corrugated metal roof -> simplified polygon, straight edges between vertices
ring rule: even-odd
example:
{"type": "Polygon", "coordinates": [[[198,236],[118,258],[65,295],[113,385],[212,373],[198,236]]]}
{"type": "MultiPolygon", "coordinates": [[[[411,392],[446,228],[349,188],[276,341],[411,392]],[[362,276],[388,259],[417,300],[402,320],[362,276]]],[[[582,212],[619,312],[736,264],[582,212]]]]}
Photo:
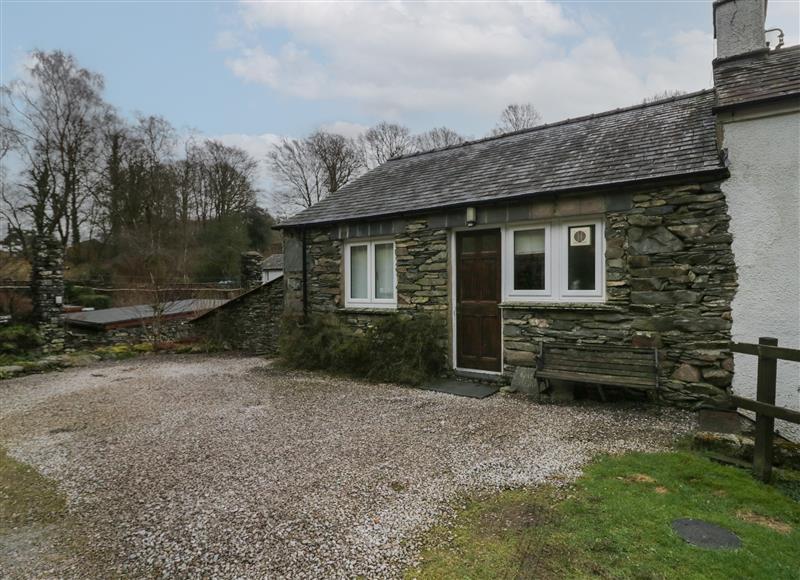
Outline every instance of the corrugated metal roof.
{"type": "MultiPolygon", "coordinates": [[[[135,305],[130,306],[64,314],[63,318],[71,324],[101,328],[105,326],[120,324],[135,321],[146,321],[152,319],[155,311],[151,305],[135,305]]],[[[209,299],[185,299],[165,303],[163,316],[176,316],[184,314],[189,315],[215,308],[227,302],[227,300],[209,299]]]]}

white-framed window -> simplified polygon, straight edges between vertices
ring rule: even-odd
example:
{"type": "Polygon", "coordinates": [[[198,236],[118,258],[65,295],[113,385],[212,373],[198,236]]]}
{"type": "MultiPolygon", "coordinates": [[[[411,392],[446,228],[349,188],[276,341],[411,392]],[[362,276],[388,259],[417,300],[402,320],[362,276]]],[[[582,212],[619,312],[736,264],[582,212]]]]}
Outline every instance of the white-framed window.
{"type": "Polygon", "coordinates": [[[508,228],[506,232],[507,240],[506,250],[507,294],[512,297],[522,298],[529,297],[546,297],[551,295],[552,280],[548,273],[551,260],[550,237],[551,226],[546,224],[520,226],[508,228]]]}
{"type": "Polygon", "coordinates": [[[345,270],[345,307],[395,308],[397,303],[396,288],[396,270],[394,241],[385,239],[377,239],[347,243],[344,248],[345,270]]]}
{"type": "Polygon", "coordinates": [[[575,220],[525,224],[510,226],[505,229],[504,298],[509,301],[597,302],[604,300],[604,233],[602,219],[577,219],[575,220]]]}

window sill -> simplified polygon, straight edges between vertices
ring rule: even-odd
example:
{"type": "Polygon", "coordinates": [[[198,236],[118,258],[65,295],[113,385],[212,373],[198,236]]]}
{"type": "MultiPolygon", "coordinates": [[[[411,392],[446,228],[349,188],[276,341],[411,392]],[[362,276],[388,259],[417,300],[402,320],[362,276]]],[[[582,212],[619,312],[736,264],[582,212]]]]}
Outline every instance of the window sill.
{"type": "Polygon", "coordinates": [[[383,306],[379,307],[373,306],[346,306],[338,311],[345,314],[390,314],[395,313],[399,310],[395,304],[391,306],[383,306]]]}
{"type": "Polygon", "coordinates": [[[503,302],[498,306],[502,309],[515,310],[515,309],[538,310],[557,310],[588,311],[617,311],[621,310],[620,306],[601,302],[536,302],[508,301],[510,302],[503,302]]]}

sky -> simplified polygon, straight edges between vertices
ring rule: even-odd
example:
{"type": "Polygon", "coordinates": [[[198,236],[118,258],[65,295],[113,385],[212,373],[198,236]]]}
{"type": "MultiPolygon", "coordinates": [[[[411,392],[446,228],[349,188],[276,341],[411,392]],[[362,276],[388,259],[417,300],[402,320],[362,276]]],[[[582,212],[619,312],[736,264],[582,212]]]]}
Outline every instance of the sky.
{"type": "MultiPolygon", "coordinates": [[[[0,79],[4,84],[21,75],[28,51],[60,49],[74,54],[81,65],[105,76],[107,100],[129,117],[138,113],[163,115],[183,132],[193,131],[243,147],[261,159],[279,136],[299,137],[321,128],[352,135],[381,120],[403,123],[417,133],[444,124],[471,138],[489,133],[504,106],[512,102],[532,102],[547,122],[639,103],[642,99],[665,90],[691,91],[711,87],[711,61],[714,56],[711,0],[662,1],[501,2],[200,2],[194,1],[48,2],[0,0],[0,79]]],[[[783,27],[787,45],[797,44],[800,25],[800,0],[768,0],[767,27],[783,27]]]]}

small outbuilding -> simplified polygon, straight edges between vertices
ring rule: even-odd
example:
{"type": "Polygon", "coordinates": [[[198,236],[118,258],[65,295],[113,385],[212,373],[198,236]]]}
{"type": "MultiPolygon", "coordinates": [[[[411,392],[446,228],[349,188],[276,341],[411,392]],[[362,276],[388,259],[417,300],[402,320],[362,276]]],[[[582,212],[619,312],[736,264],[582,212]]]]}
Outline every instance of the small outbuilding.
{"type": "Polygon", "coordinates": [[[273,254],[262,261],[262,283],[267,283],[283,275],[283,254],[273,254]]]}
{"type": "Polygon", "coordinates": [[[185,299],[164,303],[162,308],[156,308],[152,305],[144,304],[105,309],[64,313],[62,317],[69,333],[70,343],[83,346],[142,342],[151,338],[158,324],[158,333],[162,340],[175,340],[188,336],[188,321],[201,314],[224,304],[228,300],[210,299],[185,299]]]}

